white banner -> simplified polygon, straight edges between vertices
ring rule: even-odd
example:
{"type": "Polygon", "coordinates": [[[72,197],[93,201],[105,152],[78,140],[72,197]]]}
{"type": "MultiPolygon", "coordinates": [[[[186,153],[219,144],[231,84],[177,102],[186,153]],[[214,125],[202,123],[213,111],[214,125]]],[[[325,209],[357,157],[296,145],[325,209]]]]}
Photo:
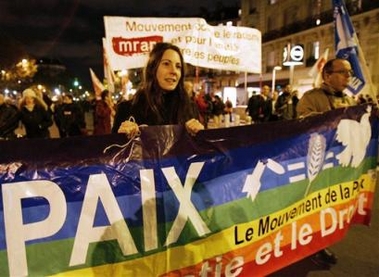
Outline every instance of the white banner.
{"type": "Polygon", "coordinates": [[[144,18],[122,17],[105,16],[104,18],[106,39],[110,62],[115,70],[138,68],[145,66],[148,54],[153,47],[157,42],[170,42],[181,48],[185,61],[195,66],[224,70],[237,71],[242,71],[252,73],[261,73],[261,32],[256,29],[244,27],[226,26],[210,26],[203,18],[144,18]]]}

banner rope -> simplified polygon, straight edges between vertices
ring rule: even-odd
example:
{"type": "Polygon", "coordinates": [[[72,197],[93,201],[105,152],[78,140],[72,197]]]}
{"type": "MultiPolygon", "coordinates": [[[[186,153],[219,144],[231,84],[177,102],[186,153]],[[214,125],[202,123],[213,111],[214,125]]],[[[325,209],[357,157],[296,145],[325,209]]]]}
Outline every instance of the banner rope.
{"type": "MultiPolygon", "coordinates": [[[[109,150],[112,148],[116,147],[121,149],[125,149],[126,148],[131,144],[131,148],[127,158],[126,157],[126,161],[127,163],[130,159],[132,152],[133,154],[133,150],[135,143],[135,141],[138,140],[141,134],[140,130],[138,130],[126,143],[121,145],[119,144],[112,144],[106,147],[103,151],[104,154],[109,150]]],[[[119,151],[113,158],[114,161],[122,152],[123,151],[119,151]]],[[[128,120],[135,123],[135,120],[133,116],[130,116],[128,120]]],[[[142,125],[138,125],[138,127],[142,127],[147,126],[149,125],[143,124],[142,125]]]]}

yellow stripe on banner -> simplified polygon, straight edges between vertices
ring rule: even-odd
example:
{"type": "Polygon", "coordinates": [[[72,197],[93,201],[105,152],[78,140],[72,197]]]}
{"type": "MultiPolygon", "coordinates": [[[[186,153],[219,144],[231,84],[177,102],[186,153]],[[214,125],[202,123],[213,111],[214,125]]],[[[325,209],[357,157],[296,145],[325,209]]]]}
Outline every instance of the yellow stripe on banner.
{"type": "MultiPolygon", "coordinates": [[[[301,200],[275,213],[273,213],[254,221],[238,225],[240,229],[247,230],[251,228],[258,231],[258,237],[255,233],[256,239],[260,239],[271,234],[279,228],[287,224],[289,224],[297,220],[324,209],[328,207],[337,206],[347,204],[358,199],[359,194],[364,193],[372,193],[375,191],[376,181],[376,176],[371,174],[362,174],[360,178],[355,181],[351,181],[331,186],[327,188],[314,192],[301,200]]],[[[364,205],[368,206],[367,203],[364,205]]]]}
{"type": "MultiPolygon", "coordinates": [[[[205,260],[239,249],[243,252],[243,248],[259,241],[264,241],[280,229],[286,241],[282,241],[283,245],[290,243],[291,224],[296,221],[303,222],[306,218],[309,224],[315,223],[312,228],[314,233],[320,230],[320,222],[315,221],[320,218],[320,211],[330,207],[338,211],[362,205],[362,208],[370,207],[370,203],[361,199],[368,195],[372,195],[375,190],[375,176],[364,174],[356,181],[347,182],[332,186],[313,193],[309,195],[305,198],[284,209],[272,214],[250,222],[233,226],[220,232],[194,242],[181,246],[171,248],[161,252],[140,258],[114,264],[109,264],[96,267],[81,269],[57,274],[52,276],[80,276],[84,277],[91,276],[156,276],[163,275],[168,272],[196,265],[205,260]]],[[[327,216],[328,221],[324,223],[326,227],[332,225],[332,220],[327,216]]]]}

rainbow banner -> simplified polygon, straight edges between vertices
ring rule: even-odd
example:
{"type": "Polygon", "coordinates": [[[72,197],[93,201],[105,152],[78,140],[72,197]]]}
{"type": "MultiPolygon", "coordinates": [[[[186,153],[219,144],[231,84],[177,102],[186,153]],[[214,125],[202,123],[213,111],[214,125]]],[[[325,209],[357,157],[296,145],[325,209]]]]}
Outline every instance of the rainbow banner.
{"type": "Polygon", "coordinates": [[[375,188],[378,145],[378,125],[377,110],[364,105],[338,110],[300,120],[205,130],[191,137],[182,126],[154,126],[142,128],[140,136],[129,142],[123,134],[59,139],[24,139],[0,142],[0,175],[1,191],[0,214],[0,276],[260,276],[267,275],[308,256],[344,238],[352,224],[369,224],[375,188]]]}

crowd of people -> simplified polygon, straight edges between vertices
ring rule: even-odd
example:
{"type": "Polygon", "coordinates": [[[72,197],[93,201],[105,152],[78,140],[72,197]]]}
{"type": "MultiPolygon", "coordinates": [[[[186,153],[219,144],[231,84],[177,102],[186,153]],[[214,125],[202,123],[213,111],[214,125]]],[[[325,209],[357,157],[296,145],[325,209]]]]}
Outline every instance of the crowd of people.
{"type": "Polygon", "coordinates": [[[104,90],[98,99],[82,101],[75,101],[73,95],[69,93],[64,93],[54,101],[48,95],[44,93],[36,87],[32,86],[24,90],[20,98],[16,99],[10,99],[0,92],[0,140],[6,140],[20,138],[46,138],[57,137],[62,138],[92,134],[96,135],[111,134],[112,119],[115,113],[115,108],[108,90],[104,90]],[[86,119],[86,113],[89,113],[92,120],[90,123],[86,119]]]}
{"type": "Polygon", "coordinates": [[[299,101],[298,94],[298,90],[293,90],[291,85],[287,84],[280,93],[276,90],[271,93],[271,89],[268,85],[263,86],[262,90],[260,94],[256,94],[254,91],[253,94],[249,99],[246,111],[251,118],[254,123],[262,123],[270,121],[285,120],[297,119],[297,113],[296,108],[299,101]]]}
{"type": "Polygon", "coordinates": [[[347,60],[339,59],[330,59],[323,68],[323,82],[320,86],[306,92],[299,98],[299,91],[293,89],[291,85],[287,84],[280,93],[276,90],[270,93],[270,86],[264,85],[260,94],[253,93],[248,102],[246,112],[251,118],[254,123],[262,123],[270,121],[285,120],[290,120],[309,115],[313,113],[318,113],[323,112],[337,108],[367,103],[375,104],[373,98],[368,95],[359,94],[357,97],[349,96],[342,92],[347,86],[352,76],[351,68],[350,64],[347,60]],[[351,69],[342,69],[334,70],[335,66],[337,68],[349,68],[351,69]],[[345,83],[341,84],[344,77],[345,83]],[[339,73],[337,74],[329,74],[331,73],[339,73]]]}
{"type": "Polygon", "coordinates": [[[25,130],[26,136],[28,138],[49,138],[49,132],[48,128],[53,124],[52,114],[49,106],[40,94],[37,94],[37,91],[29,87],[28,89],[24,90],[19,103],[15,104],[10,101],[2,94],[0,94],[0,137],[3,139],[12,139],[17,136],[15,132],[20,123],[25,130]]]}
{"type": "MultiPolygon", "coordinates": [[[[185,82],[185,65],[181,51],[178,47],[169,43],[157,43],[151,52],[143,74],[142,84],[132,99],[121,101],[115,106],[111,99],[109,91],[103,91],[99,99],[91,103],[94,116],[94,135],[100,135],[114,133],[126,133],[129,138],[137,135],[143,126],[175,124],[183,124],[190,135],[195,135],[201,130],[206,129],[211,117],[217,121],[221,115],[228,117],[233,111],[232,103],[228,100],[224,103],[220,97],[213,92],[207,93],[203,90],[194,91],[192,82],[185,82]]],[[[323,67],[322,74],[323,82],[321,86],[308,91],[299,99],[297,90],[293,90],[290,84],[286,85],[281,93],[275,92],[271,93],[270,87],[264,85],[260,94],[253,94],[249,99],[246,112],[254,123],[261,123],[280,120],[290,120],[302,117],[325,112],[342,107],[346,107],[373,100],[367,97],[359,96],[356,100],[342,92],[348,85],[353,74],[351,66],[347,60],[339,59],[331,59],[323,67]]],[[[73,97],[69,94],[65,94],[60,102],[53,102],[34,88],[29,88],[23,91],[22,98],[17,105],[7,102],[4,95],[0,94],[0,137],[4,139],[13,139],[17,137],[14,130],[22,124],[27,138],[50,138],[49,129],[55,121],[60,137],[86,135],[86,125],[83,108],[73,101],[73,97]]],[[[314,258],[317,263],[332,264],[337,263],[337,257],[327,249],[314,254],[314,258]]]]}
{"type": "MultiPolygon", "coordinates": [[[[203,87],[199,87],[195,90],[192,82],[185,80],[185,65],[182,54],[179,48],[169,43],[158,43],[151,52],[143,73],[142,85],[131,99],[114,103],[108,90],[104,90],[98,98],[85,104],[74,101],[72,94],[65,93],[58,100],[53,102],[50,98],[35,87],[31,87],[24,90],[21,98],[17,103],[7,100],[4,95],[0,93],[0,139],[12,139],[22,135],[28,138],[47,138],[52,137],[49,130],[54,123],[61,138],[83,135],[104,135],[112,133],[124,132],[131,136],[137,134],[141,126],[150,125],[183,124],[192,135],[203,129],[207,129],[211,119],[215,127],[220,125],[221,121],[232,121],[233,107],[232,102],[228,99],[224,102],[222,98],[216,93],[216,89],[206,93],[203,87]],[[92,121],[89,127],[85,114],[90,112],[92,121]],[[24,131],[20,134],[14,131],[20,128],[24,131]]],[[[262,123],[281,120],[290,120],[313,113],[323,112],[335,108],[373,101],[373,99],[360,95],[354,99],[341,92],[348,84],[336,85],[340,78],[345,77],[347,83],[351,78],[351,67],[348,61],[339,59],[331,59],[325,66],[323,70],[323,83],[320,87],[307,92],[299,99],[297,90],[292,89],[291,85],[287,84],[282,91],[272,91],[268,85],[263,86],[259,95],[255,91],[248,100],[245,112],[251,123],[262,123]]]]}

